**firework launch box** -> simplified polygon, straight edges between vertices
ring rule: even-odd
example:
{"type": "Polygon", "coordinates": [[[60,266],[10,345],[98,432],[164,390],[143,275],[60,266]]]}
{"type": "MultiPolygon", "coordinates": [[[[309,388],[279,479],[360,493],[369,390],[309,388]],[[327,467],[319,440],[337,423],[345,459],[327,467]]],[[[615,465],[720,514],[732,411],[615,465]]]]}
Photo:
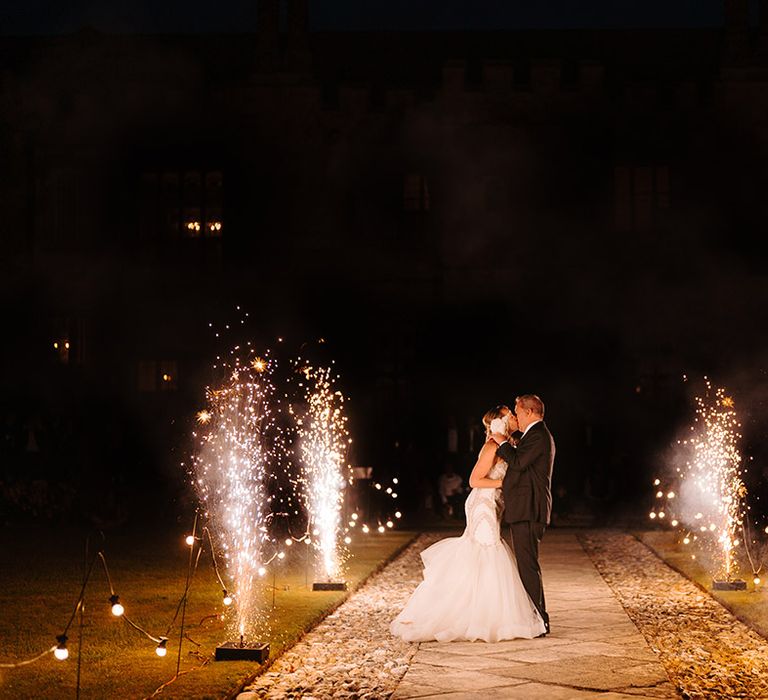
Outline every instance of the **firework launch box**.
{"type": "Polygon", "coordinates": [[[259,663],[265,662],[268,658],[270,649],[269,644],[241,644],[238,642],[228,642],[215,648],[215,661],[255,661],[259,663]]]}
{"type": "Polygon", "coordinates": [[[347,583],[343,581],[341,582],[317,582],[313,583],[313,591],[347,591],[347,583]]]}
{"type": "Polygon", "coordinates": [[[713,580],[712,585],[712,590],[725,591],[741,591],[746,590],[746,581],[738,579],[736,580],[713,580]]]}

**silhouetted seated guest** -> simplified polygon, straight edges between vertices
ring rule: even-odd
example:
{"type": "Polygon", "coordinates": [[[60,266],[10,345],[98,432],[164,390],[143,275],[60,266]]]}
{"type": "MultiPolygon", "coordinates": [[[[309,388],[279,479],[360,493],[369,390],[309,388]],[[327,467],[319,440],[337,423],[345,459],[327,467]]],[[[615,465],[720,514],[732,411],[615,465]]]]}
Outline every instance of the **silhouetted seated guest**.
{"type": "Polygon", "coordinates": [[[443,472],[438,479],[438,492],[442,504],[443,516],[447,518],[456,517],[460,515],[464,497],[464,490],[462,477],[455,473],[451,465],[447,464],[443,472]]]}

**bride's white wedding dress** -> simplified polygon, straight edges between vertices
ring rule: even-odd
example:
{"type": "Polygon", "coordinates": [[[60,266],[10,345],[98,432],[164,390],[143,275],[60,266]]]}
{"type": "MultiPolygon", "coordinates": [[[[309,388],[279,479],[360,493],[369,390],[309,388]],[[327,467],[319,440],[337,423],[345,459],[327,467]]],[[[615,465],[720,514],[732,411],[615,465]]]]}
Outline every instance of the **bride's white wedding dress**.
{"type": "MultiPolygon", "coordinates": [[[[416,589],[403,610],[390,625],[390,633],[412,642],[436,640],[442,642],[461,640],[494,642],[505,639],[536,637],[545,631],[544,623],[524,588],[519,575],[516,562],[507,544],[500,538],[500,517],[503,510],[503,502],[500,489],[476,488],[471,491],[465,503],[466,529],[460,537],[446,538],[425,549],[421,554],[424,565],[424,580],[416,589]]],[[[502,479],[508,465],[501,461],[491,468],[487,478],[502,479]]]]}

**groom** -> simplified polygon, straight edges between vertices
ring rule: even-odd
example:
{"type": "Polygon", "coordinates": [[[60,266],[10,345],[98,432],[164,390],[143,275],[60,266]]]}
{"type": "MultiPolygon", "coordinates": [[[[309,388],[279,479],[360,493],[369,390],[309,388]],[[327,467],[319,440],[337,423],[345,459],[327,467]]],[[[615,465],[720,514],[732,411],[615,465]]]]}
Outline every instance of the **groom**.
{"type": "Polygon", "coordinates": [[[523,435],[516,447],[511,444],[503,434],[493,434],[493,438],[499,446],[496,454],[509,465],[501,486],[505,504],[504,521],[509,527],[502,532],[514,550],[523,585],[541,615],[548,634],[550,629],[538,559],[539,543],[550,520],[552,503],[551,490],[551,481],[555,451],[554,440],[544,422],[544,404],[538,396],[530,394],[517,397],[514,412],[523,435]]]}

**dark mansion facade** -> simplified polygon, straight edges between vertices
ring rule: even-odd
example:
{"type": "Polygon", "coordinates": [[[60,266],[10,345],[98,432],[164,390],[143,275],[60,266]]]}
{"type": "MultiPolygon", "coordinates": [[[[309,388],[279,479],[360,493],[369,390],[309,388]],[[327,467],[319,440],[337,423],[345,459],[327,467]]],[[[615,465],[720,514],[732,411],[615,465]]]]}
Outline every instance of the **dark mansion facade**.
{"type": "Polygon", "coordinates": [[[602,401],[664,401],[677,366],[670,358],[706,364],[727,324],[715,332],[707,322],[725,303],[759,311],[764,297],[760,238],[768,222],[768,22],[755,21],[744,0],[726,0],[723,26],[708,29],[455,32],[310,32],[307,0],[260,1],[256,31],[233,35],[107,35],[88,29],[64,37],[0,37],[0,276],[4,313],[3,410],[6,455],[30,450],[98,473],[116,454],[131,468],[172,470],[183,452],[189,417],[198,409],[215,349],[207,322],[221,323],[237,303],[248,309],[257,340],[326,336],[351,384],[353,419],[365,445],[355,459],[394,472],[415,461],[440,471],[445,430],[457,428],[459,452],[471,460],[470,424],[487,402],[527,382],[554,396],[552,406],[569,417],[560,427],[561,444],[574,455],[562,467],[568,487],[579,492],[594,460],[620,461],[617,449],[596,456],[602,401]],[[543,348],[530,363],[502,325],[511,312],[524,340],[543,348]],[[73,430],[91,434],[86,446],[71,440],[73,430]],[[587,396],[587,386],[600,386],[603,399],[587,396]],[[513,365],[517,351],[530,374],[513,365]],[[680,289],[680,275],[698,284],[680,289]],[[739,291],[728,287],[738,269],[739,291]]]}

